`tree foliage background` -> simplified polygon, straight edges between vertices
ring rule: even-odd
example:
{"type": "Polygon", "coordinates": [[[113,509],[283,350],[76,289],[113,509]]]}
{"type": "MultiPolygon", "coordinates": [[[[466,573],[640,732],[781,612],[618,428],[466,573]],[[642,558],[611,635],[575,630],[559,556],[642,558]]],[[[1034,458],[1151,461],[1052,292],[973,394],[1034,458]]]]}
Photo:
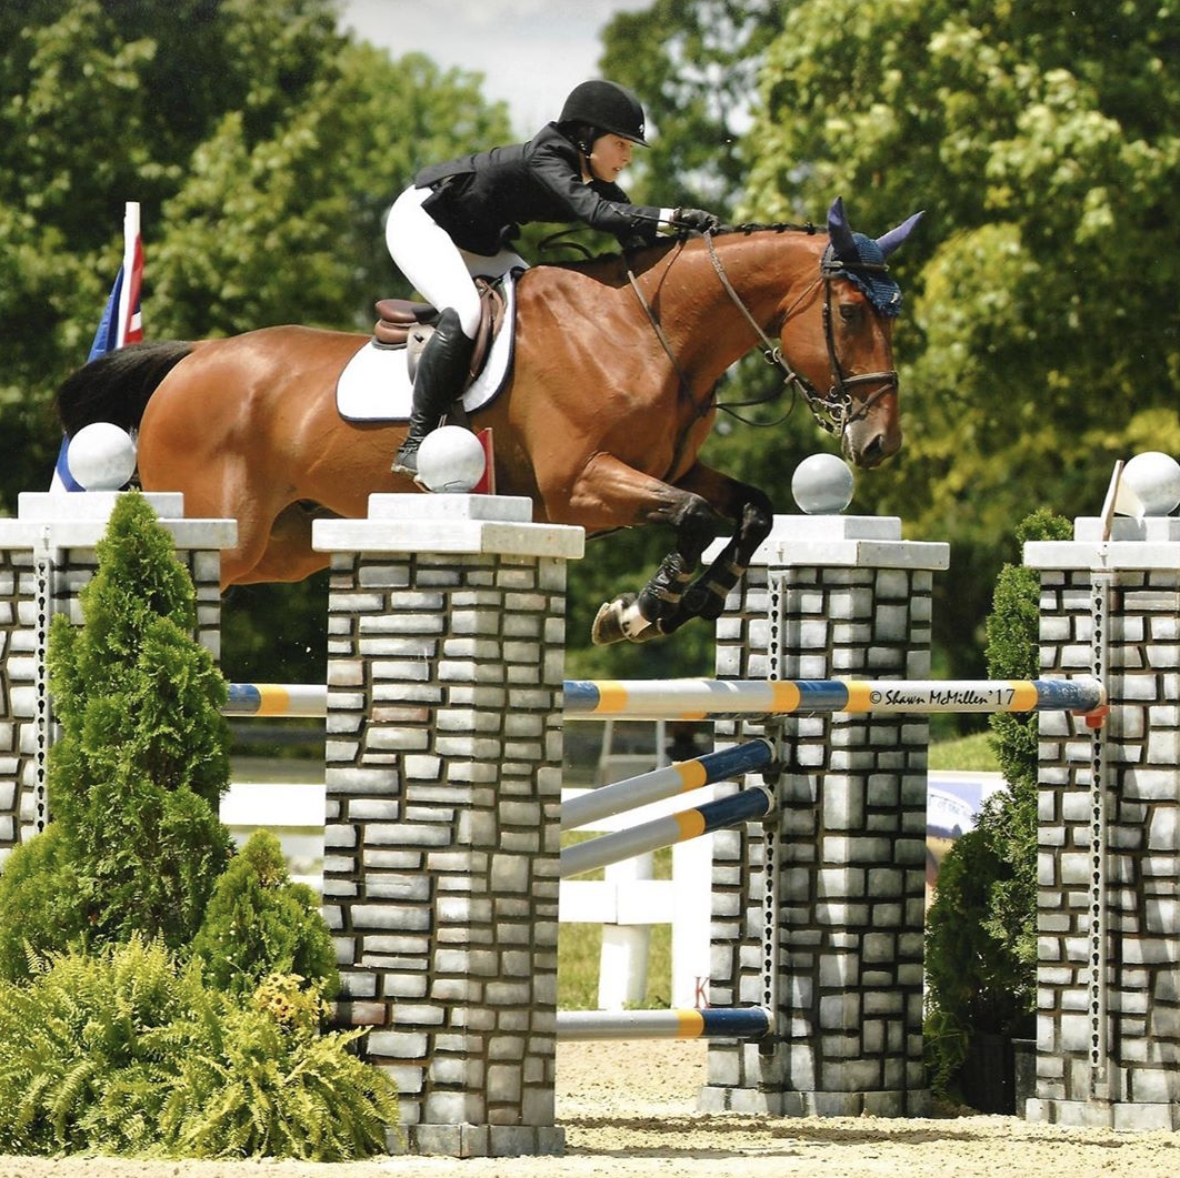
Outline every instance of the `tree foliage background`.
{"type": "MultiPolygon", "coordinates": [[[[0,510],[14,512],[20,490],[47,489],[60,438],[48,406],[57,383],[84,360],[121,258],[124,201],[141,201],[146,264],[143,298],[146,339],[203,338],[288,322],[365,331],[375,297],[409,292],[384,247],[382,213],[422,164],[506,139],[507,110],[482,98],[476,76],[440,69],[422,55],[390,56],[338,31],[338,5],[328,0],[26,0],[0,7],[0,427],[6,461],[0,465],[0,510]]],[[[313,680],[323,672],[323,580],[294,588],[261,587],[230,595],[225,646],[239,674],[313,680]]]]}
{"type": "MultiPolygon", "coordinates": [[[[1180,49],[1180,5],[1173,0],[1108,4],[1057,0],[1031,5],[1008,0],[816,0],[757,3],[662,0],[644,12],[615,18],[607,34],[606,69],[643,90],[660,131],[662,159],[701,172],[702,192],[720,184],[734,212],[756,220],[821,218],[833,196],[843,195],[857,228],[877,236],[919,207],[928,215],[893,263],[907,300],[896,334],[906,438],[903,454],[878,471],[859,476],[855,509],[901,515],[909,537],[952,541],[952,570],[937,578],[936,637],[951,672],[982,672],[982,627],[996,571],[1015,555],[1015,523],[1039,505],[1070,515],[1098,513],[1114,460],[1150,448],[1180,456],[1176,400],[1180,345],[1177,287],[1180,177],[1180,80],[1171,65],[1180,49]],[[677,155],[663,140],[682,136],[710,151],[677,155]],[[739,95],[715,82],[743,78],[739,95]]],[[[747,473],[772,490],[785,485],[798,447],[819,448],[804,428],[742,451],[747,473]]],[[[705,453],[730,455],[740,429],[705,453]]]]}
{"type": "MultiPolygon", "coordinates": [[[[878,236],[920,207],[928,216],[894,261],[907,301],[896,335],[907,443],[901,457],[858,480],[853,510],[900,514],[911,537],[952,541],[952,570],[937,579],[936,640],[947,673],[982,673],[983,625],[995,572],[1015,554],[1014,523],[1042,504],[1068,515],[1097,512],[1114,459],[1149,447],[1180,454],[1174,387],[1180,368],[1176,243],[1180,153],[1180,0],[1024,4],[1006,0],[655,0],[644,10],[617,14],[603,30],[602,73],[637,89],[648,106],[655,144],[626,181],[635,199],[712,208],[733,219],[822,221],[832,198],[843,194],[856,228],[878,236]]],[[[119,261],[122,202],[141,200],[147,261],[144,303],[148,339],[226,334],[285,321],[364,329],[373,297],[405,289],[383,249],[381,214],[422,163],[511,139],[506,110],[483,99],[477,75],[441,70],[422,56],[391,57],[340,32],[333,0],[28,0],[0,7],[0,417],[6,460],[0,468],[0,509],[14,510],[18,491],[46,486],[58,440],[46,406],[58,380],[83,360],[119,261]]],[[[637,532],[598,541],[575,574],[571,634],[578,673],[705,669],[708,637],[687,629],[665,648],[602,654],[581,647],[598,601],[636,583],[669,538],[637,532]]],[[[314,678],[322,649],[316,589],[243,591],[226,646],[245,652],[241,674],[314,678]]],[[[794,464],[830,443],[801,412],[769,429],[722,423],[705,458],[765,487],[785,512],[794,464]]],[[[770,369],[745,362],[722,383],[722,399],[742,399],[774,387],[770,369]]],[[[782,415],[777,404],[752,413],[765,425],[782,415]]]]}

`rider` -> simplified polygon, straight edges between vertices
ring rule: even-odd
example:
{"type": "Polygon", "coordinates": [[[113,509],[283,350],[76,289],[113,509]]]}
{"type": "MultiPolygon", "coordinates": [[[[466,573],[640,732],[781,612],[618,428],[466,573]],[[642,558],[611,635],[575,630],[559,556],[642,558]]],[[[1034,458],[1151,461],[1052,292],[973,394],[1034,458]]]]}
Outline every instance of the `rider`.
{"type": "Polygon", "coordinates": [[[538,221],[579,221],[616,235],[624,246],[654,241],[659,224],[699,231],[717,229],[720,220],[711,213],[691,208],[669,209],[633,205],[615,180],[631,159],[632,144],[646,146],[643,108],[632,92],[610,81],[592,80],[577,85],[567,98],[557,122],[548,124],[528,143],[498,148],[424,168],[391,208],[386,225],[386,242],[395,263],[423,297],[441,311],[436,328],[421,355],[415,378],[409,432],[393,463],[392,471],[416,476],[419,445],[463,390],[481,314],[473,276],[496,278],[526,265],[510,246],[522,224],[538,221]]]}

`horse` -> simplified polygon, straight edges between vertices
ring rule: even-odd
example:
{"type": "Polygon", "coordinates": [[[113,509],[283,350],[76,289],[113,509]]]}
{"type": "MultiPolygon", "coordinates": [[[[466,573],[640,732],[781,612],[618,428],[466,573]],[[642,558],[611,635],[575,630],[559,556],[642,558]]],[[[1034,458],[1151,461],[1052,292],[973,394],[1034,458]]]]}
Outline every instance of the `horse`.
{"type": "MultiPolygon", "coordinates": [[[[471,418],[471,428],[493,428],[497,492],[531,498],[537,521],[582,526],[590,535],[643,524],[672,525],[675,543],[645,586],[603,605],[593,625],[593,642],[645,641],[672,633],[693,617],[714,618],[772,525],[769,496],[698,461],[717,412],[716,385],[727,368],[757,345],[856,467],[872,468],[899,451],[901,436],[892,332],[894,309],[874,297],[884,286],[901,298],[883,260],[906,238],[921,212],[877,240],[852,232],[839,198],[828,212],[827,235],[810,225],[740,225],[701,235],[682,235],[634,252],[529,268],[519,277],[513,363],[504,391],[471,418]],[[713,563],[701,571],[701,557],[726,522],[733,524],[733,535],[713,563]]],[[[333,396],[338,376],[369,336],[287,325],[217,339],[138,344],[107,354],[65,379],[55,401],[66,434],[103,420],[137,434],[138,481],[145,491],[181,491],[189,517],[233,518],[239,524],[237,545],[223,554],[222,585],[297,581],[327,566],[330,557],[311,548],[313,518],[365,516],[370,493],[421,490],[389,468],[406,423],[355,423],[341,418],[333,396]]]]}

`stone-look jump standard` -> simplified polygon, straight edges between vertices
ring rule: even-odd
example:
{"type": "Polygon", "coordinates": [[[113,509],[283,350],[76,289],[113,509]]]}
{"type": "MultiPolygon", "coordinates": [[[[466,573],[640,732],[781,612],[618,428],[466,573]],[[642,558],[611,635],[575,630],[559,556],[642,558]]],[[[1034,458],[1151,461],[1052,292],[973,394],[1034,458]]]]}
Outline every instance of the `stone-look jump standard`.
{"type": "Polygon", "coordinates": [[[557,976],[559,813],[563,752],[560,703],[565,653],[566,562],[583,554],[582,529],[532,524],[529,500],[465,495],[373,495],[368,520],[316,521],[313,543],[330,553],[324,913],[336,940],[343,990],[339,1013],[354,1025],[370,1025],[366,1055],[395,1079],[409,1146],[415,1152],[467,1157],[562,1153],[564,1137],[554,1113],[557,976]]]}

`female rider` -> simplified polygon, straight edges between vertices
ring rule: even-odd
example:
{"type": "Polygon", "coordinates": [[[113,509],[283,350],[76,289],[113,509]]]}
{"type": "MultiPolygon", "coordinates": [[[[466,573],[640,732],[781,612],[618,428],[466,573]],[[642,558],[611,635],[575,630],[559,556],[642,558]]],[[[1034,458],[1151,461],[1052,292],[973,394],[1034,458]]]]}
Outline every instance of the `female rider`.
{"type": "Polygon", "coordinates": [[[670,209],[632,205],[615,180],[630,161],[633,143],[646,147],[643,108],[631,91],[609,81],[593,80],[579,84],[567,97],[558,120],[545,126],[529,143],[495,148],[423,169],[392,206],[386,224],[386,241],[394,262],[419,293],[440,311],[437,327],[424,348],[415,376],[409,432],[393,463],[393,472],[416,476],[419,445],[462,392],[480,319],[480,301],[472,277],[498,278],[510,270],[527,266],[510,246],[522,224],[538,221],[579,221],[616,235],[625,248],[638,240],[650,245],[660,224],[700,231],[716,229],[720,221],[713,214],[690,208],[670,209]]]}

